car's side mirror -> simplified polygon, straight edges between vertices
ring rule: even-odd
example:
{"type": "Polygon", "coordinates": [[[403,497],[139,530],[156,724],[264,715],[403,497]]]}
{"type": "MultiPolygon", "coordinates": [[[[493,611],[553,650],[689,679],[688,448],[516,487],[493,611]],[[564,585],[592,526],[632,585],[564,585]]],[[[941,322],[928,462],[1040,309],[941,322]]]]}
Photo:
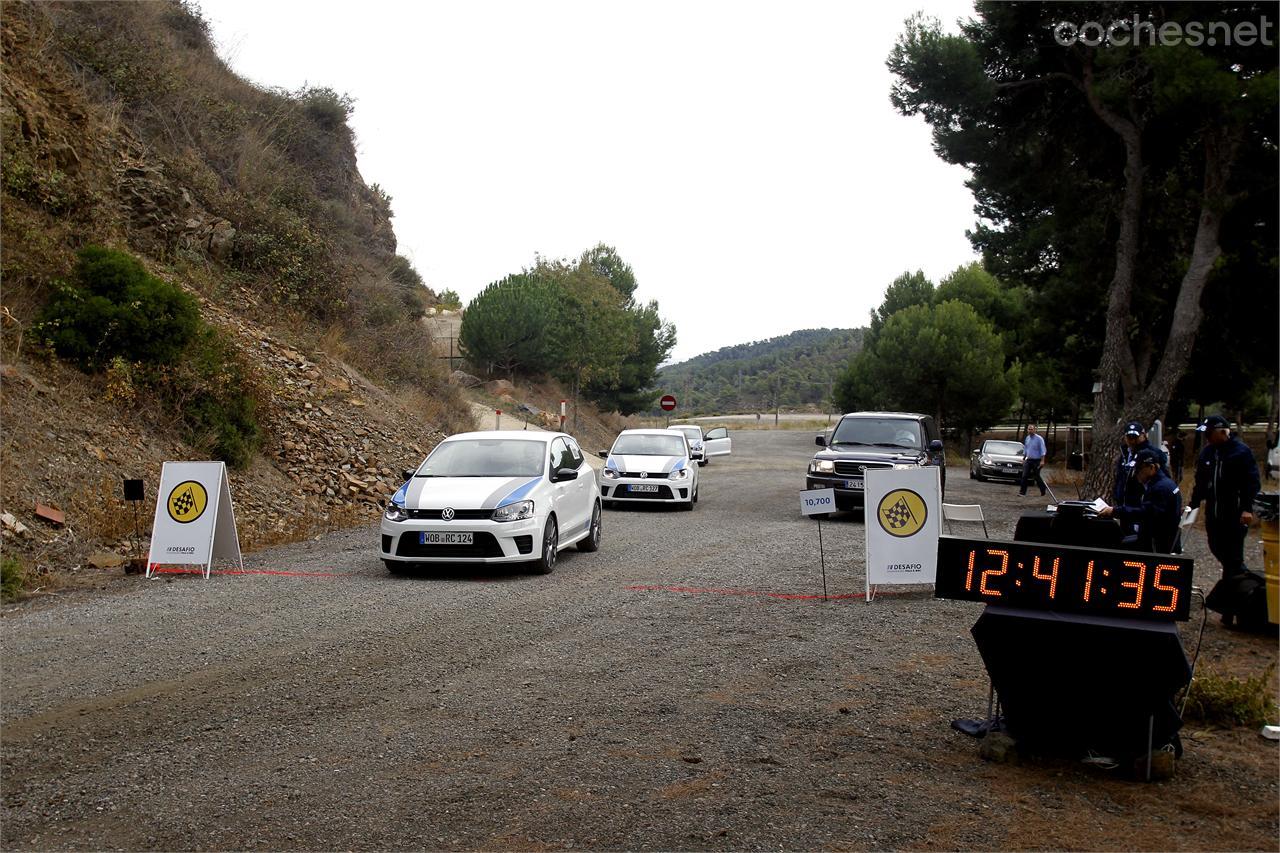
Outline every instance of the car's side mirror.
{"type": "Polygon", "coordinates": [[[827,443],[826,439],[823,435],[819,435],[815,437],[815,445],[822,447],[826,447],[827,443]]]}
{"type": "Polygon", "coordinates": [[[406,469],[402,471],[402,479],[405,481],[412,479],[415,473],[415,469],[406,469]]]}
{"type": "Polygon", "coordinates": [[[601,458],[607,458],[609,454],[609,451],[605,450],[601,450],[598,454],[601,458]]]}
{"type": "Polygon", "coordinates": [[[551,478],[551,482],[560,482],[574,480],[578,478],[579,474],[578,470],[569,468],[562,468],[556,470],[551,478]]]}

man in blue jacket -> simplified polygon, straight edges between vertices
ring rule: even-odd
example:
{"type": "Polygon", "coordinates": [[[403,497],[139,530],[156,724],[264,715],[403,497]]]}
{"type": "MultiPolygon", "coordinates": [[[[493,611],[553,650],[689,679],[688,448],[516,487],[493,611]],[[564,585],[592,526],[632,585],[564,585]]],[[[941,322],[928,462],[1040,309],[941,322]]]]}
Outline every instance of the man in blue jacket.
{"type": "Polygon", "coordinates": [[[1137,454],[1144,449],[1151,449],[1159,455],[1162,468],[1168,463],[1162,452],[1152,446],[1148,438],[1146,427],[1139,420],[1126,423],[1124,437],[1125,445],[1116,464],[1112,498],[1111,503],[1116,506],[1129,505],[1136,505],[1140,502],[1143,492],[1142,485],[1136,482],[1134,469],[1137,454]]]}
{"type": "Polygon", "coordinates": [[[1138,551],[1162,553],[1173,553],[1177,545],[1182,506],[1182,497],[1178,486],[1163,470],[1164,459],[1161,453],[1151,448],[1144,448],[1136,453],[1134,468],[1134,480],[1144,489],[1139,503],[1104,508],[1099,514],[1105,517],[1115,517],[1123,523],[1136,525],[1137,535],[1132,545],[1138,551]]]}
{"type": "Polygon", "coordinates": [[[1205,524],[1210,551],[1222,563],[1224,579],[1242,573],[1247,570],[1244,561],[1244,545],[1249,525],[1253,522],[1252,505],[1260,487],[1258,468],[1252,452],[1240,439],[1231,435],[1228,421],[1220,415],[1210,415],[1197,429],[1205,434],[1205,444],[1196,463],[1195,484],[1190,503],[1193,508],[1207,500],[1205,524]]]}

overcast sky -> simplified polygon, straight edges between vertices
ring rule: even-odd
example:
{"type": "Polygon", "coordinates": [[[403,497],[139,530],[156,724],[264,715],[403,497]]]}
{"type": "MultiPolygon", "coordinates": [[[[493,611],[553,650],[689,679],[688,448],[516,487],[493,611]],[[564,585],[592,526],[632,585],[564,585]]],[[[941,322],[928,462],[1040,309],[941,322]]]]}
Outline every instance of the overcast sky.
{"type": "Polygon", "coordinates": [[[676,362],[710,350],[807,328],[863,326],[894,276],[920,267],[934,280],[975,257],[964,231],[975,222],[965,170],[944,164],[933,154],[924,120],[897,115],[888,100],[891,78],[883,64],[907,16],[918,8],[950,25],[971,13],[971,2],[928,0],[909,5],[843,2],[378,2],[288,2],[284,0],[200,0],[222,55],[240,75],[268,87],[326,86],[353,96],[360,172],[391,194],[398,245],[434,290],[454,289],[466,302],[488,283],[544,258],[572,257],[601,241],[613,246],[636,271],[640,300],[658,299],[662,314],[677,325],[676,362]]]}

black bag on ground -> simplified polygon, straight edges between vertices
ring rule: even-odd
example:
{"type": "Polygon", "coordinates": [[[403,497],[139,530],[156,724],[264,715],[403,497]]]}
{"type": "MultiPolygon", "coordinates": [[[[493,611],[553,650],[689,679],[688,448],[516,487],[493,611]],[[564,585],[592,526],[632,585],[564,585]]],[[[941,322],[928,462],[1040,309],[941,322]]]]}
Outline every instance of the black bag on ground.
{"type": "Polygon", "coordinates": [[[1261,631],[1266,629],[1268,622],[1266,602],[1265,579],[1254,571],[1246,569],[1243,573],[1224,578],[1217,583],[1206,598],[1205,607],[1226,616],[1234,617],[1238,626],[1244,630],[1261,631]]]}

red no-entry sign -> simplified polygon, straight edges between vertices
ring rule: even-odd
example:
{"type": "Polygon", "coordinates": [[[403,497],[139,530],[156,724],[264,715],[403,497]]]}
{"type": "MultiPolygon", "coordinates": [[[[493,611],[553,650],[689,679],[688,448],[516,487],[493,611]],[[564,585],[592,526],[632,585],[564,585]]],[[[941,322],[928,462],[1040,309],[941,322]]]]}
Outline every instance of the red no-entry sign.
{"type": "Polygon", "coordinates": [[[676,398],[672,395],[668,394],[663,396],[660,401],[660,407],[665,411],[671,411],[675,409],[677,405],[676,398]]]}

